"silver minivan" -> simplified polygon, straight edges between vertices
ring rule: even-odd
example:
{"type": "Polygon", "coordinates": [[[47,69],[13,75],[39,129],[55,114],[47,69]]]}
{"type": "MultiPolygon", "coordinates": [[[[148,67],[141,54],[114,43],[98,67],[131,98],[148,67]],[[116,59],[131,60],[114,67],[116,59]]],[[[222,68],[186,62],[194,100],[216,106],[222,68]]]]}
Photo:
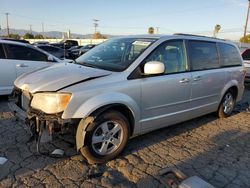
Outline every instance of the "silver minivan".
{"type": "Polygon", "coordinates": [[[57,64],[51,67],[23,75],[15,81],[15,94],[17,98],[17,104],[27,111],[27,121],[34,133],[38,138],[47,130],[49,134],[53,134],[55,130],[64,130],[65,126],[77,125],[76,138],[76,149],[91,163],[102,163],[112,159],[121,153],[129,138],[213,112],[217,112],[219,117],[223,118],[229,116],[232,112],[236,102],[241,99],[244,89],[244,82],[245,72],[239,50],[233,43],[212,38],[181,34],[177,34],[169,36],[130,36],[111,39],[99,45],[78,58],[74,63],[57,64]]]}

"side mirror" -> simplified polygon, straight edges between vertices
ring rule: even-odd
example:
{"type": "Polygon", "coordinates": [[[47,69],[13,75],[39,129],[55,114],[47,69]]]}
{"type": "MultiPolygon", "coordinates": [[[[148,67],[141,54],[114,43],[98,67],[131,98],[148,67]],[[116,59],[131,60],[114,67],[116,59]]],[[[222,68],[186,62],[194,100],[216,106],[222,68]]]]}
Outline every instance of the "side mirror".
{"type": "Polygon", "coordinates": [[[161,74],[165,72],[165,66],[162,62],[156,61],[149,61],[151,62],[147,62],[144,66],[144,74],[147,75],[152,75],[161,74]]]}
{"type": "Polygon", "coordinates": [[[47,59],[49,63],[50,62],[54,62],[54,60],[53,56],[49,55],[47,59]]]}

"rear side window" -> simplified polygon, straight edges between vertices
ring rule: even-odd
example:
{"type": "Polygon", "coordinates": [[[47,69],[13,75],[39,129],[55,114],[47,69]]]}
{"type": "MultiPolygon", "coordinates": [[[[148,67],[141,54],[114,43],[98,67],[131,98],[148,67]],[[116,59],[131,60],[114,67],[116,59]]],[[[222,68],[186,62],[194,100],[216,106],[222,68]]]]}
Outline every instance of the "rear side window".
{"type": "Polygon", "coordinates": [[[235,46],[229,44],[219,43],[218,42],[219,52],[220,52],[221,66],[227,67],[228,66],[235,66],[243,64],[239,53],[235,46]]]}
{"type": "Polygon", "coordinates": [[[194,70],[204,70],[218,68],[220,67],[219,63],[219,59],[217,50],[216,43],[212,42],[198,41],[189,41],[188,43],[189,61],[190,59],[191,69],[194,70]]]}
{"type": "Polygon", "coordinates": [[[2,44],[0,44],[0,59],[5,59],[5,55],[4,50],[2,44]]]}
{"type": "Polygon", "coordinates": [[[245,50],[242,55],[243,60],[250,60],[250,49],[246,50],[245,50]]]}
{"type": "Polygon", "coordinates": [[[25,47],[26,46],[16,45],[9,44],[7,45],[8,59],[24,60],[35,61],[47,61],[47,55],[44,54],[31,48],[25,47]]]}

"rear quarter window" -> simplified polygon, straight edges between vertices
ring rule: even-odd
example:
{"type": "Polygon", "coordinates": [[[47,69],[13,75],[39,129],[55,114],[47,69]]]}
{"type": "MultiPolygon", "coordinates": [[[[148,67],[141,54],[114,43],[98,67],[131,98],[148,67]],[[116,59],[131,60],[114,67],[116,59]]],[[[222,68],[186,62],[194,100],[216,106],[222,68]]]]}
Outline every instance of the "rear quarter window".
{"type": "Polygon", "coordinates": [[[242,55],[243,60],[250,60],[250,49],[248,49],[244,51],[242,55]]]}
{"type": "Polygon", "coordinates": [[[240,55],[239,52],[235,46],[228,44],[222,43],[218,43],[218,44],[220,55],[221,66],[223,67],[234,66],[238,66],[242,65],[242,60],[240,55]]]}
{"type": "Polygon", "coordinates": [[[220,67],[218,54],[216,44],[215,42],[197,41],[189,41],[188,43],[189,61],[190,59],[191,69],[194,70],[204,70],[218,68],[220,67]]]}

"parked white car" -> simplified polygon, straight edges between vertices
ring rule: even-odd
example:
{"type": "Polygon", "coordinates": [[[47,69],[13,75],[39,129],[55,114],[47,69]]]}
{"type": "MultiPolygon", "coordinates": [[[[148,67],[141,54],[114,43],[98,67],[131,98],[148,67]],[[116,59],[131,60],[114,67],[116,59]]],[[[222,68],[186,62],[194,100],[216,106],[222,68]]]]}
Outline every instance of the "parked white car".
{"type": "Polygon", "coordinates": [[[63,62],[52,55],[51,55],[28,44],[17,42],[5,40],[0,40],[0,95],[7,95],[11,93],[13,89],[15,79],[19,76],[25,73],[30,72],[42,68],[47,67],[56,63],[63,62]]]}

